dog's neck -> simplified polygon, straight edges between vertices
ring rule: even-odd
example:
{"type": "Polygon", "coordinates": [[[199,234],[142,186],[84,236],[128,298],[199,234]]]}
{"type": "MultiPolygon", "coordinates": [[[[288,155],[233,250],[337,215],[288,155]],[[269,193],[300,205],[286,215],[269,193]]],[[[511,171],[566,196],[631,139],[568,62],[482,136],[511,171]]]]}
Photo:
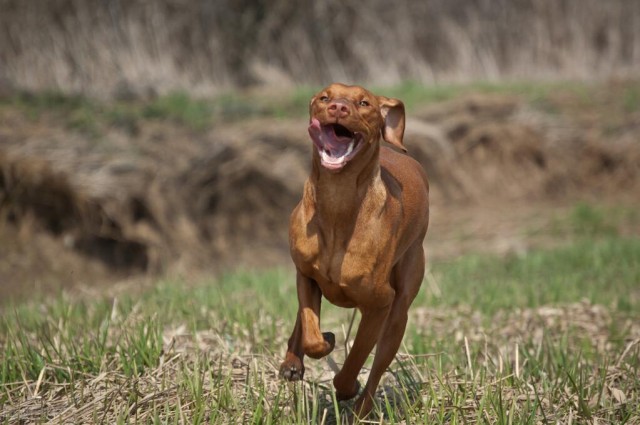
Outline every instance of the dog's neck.
{"type": "Polygon", "coordinates": [[[384,188],[380,173],[379,154],[380,146],[375,145],[358,160],[346,165],[344,169],[338,172],[331,172],[322,166],[318,157],[314,156],[312,170],[309,180],[313,191],[312,195],[316,213],[319,219],[333,227],[337,226],[342,227],[351,225],[355,222],[361,208],[365,204],[365,200],[371,201],[371,193],[380,193],[384,188]]]}

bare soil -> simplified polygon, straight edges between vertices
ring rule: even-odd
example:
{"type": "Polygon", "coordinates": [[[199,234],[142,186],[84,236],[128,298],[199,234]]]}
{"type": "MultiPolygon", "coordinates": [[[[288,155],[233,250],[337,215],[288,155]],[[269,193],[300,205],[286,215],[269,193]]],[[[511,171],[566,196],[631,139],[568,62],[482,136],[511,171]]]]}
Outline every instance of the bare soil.
{"type": "MultiPolygon", "coordinates": [[[[188,276],[203,272],[220,272],[236,266],[260,267],[288,264],[287,227],[288,215],[298,200],[311,158],[305,119],[251,119],[196,132],[168,122],[142,121],[134,135],[120,128],[109,128],[98,136],[71,129],[48,113],[33,119],[17,109],[0,107],[0,299],[29,296],[78,285],[110,285],[119,280],[168,273],[188,276]]],[[[580,200],[615,205],[637,206],[640,189],[640,110],[622,102],[627,86],[622,83],[611,83],[594,89],[587,97],[571,92],[560,92],[534,104],[514,96],[476,94],[410,111],[405,139],[410,154],[423,164],[431,180],[432,219],[426,245],[430,259],[446,259],[470,251],[509,253],[562,242],[550,229],[549,223],[580,200]]],[[[636,235],[639,229],[626,229],[636,235]]]]}

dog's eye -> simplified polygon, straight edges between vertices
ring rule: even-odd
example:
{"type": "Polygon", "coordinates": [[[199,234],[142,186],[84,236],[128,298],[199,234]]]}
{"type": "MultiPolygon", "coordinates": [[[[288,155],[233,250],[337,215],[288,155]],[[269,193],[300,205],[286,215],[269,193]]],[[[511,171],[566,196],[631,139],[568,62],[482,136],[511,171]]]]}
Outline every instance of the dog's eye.
{"type": "Polygon", "coordinates": [[[323,102],[327,102],[329,101],[329,97],[325,95],[326,96],[322,96],[318,99],[323,102]]]}
{"type": "Polygon", "coordinates": [[[359,106],[366,107],[370,105],[366,100],[362,100],[359,102],[359,106]]]}

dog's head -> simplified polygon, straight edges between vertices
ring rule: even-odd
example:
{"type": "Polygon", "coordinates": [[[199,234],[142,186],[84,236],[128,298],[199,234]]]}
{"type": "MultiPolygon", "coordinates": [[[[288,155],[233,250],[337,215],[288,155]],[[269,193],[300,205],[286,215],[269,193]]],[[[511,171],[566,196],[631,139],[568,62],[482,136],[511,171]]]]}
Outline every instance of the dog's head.
{"type": "Polygon", "coordinates": [[[402,139],[405,125],[404,104],[400,100],[375,95],[361,87],[335,83],[318,92],[311,100],[309,133],[316,149],[322,166],[332,171],[340,171],[350,162],[370,150],[377,150],[380,136],[387,142],[406,152],[402,139]]]}

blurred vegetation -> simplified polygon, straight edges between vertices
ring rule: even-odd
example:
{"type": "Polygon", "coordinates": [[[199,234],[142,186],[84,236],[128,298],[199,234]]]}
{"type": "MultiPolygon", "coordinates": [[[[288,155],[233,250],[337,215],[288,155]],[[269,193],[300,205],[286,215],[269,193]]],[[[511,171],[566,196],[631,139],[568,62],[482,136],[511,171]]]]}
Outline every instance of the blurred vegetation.
{"type": "Polygon", "coordinates": [[[636,227],[640,226],[640,212],[636,209],[631,207],[613,206],[602,206],[584,202],[581,202],[572,208],[569,214],[565,216],[557,217],[551,224],[551,231],[558,236],[587,239],[591,240],[595,238],[606,238],[625,234],[628,227],[636,227]]]}
{"type": "Polygon", "coordinates": [[[640,306],[640,290],[634,282],[640,282],[640,242],[638,238],[625,236],[627,226],[640,227],[640,212],[634,208],[618,206],[601,206],[585,202],[579,202],[565,214],[560,215],[552,222],[549,230],[555,237],[569,242],[558,248],[508,255],[502,259],[493,255],[473,254],[433,264],[432,271],[439,286],[436,291],[428,290],[421,293],[422,301],[435,306],[445,304],[468,304],[487,312],[494,312],[502,308],[529,307],[568,302],[581,299],[610,306],[615,309],[627,312],[636,311],[640,306]]]}
{"type": "Polygon", "coordinates": [[[623,101],[626,112],[631,113],[640,111],[640,84],[635,86],[631,87],[625,92],[623,101]]]}
{"type": "MultiPolygon", "coordinates": [[[[464,303],[487,312],[494,312],[500,309],[534,307],[549,304],[563,303],[585,299],[593,303],[603,304],[628,313],[640,309],[640,293],[636,284],[640,279],[640,240],[633,238],[628,239],[615,236],[594,238],[585,237],[565,247],[548,250],[537,250],[522,256],[510,256],[502,258],[486,255],[469,255],[454,261],[434,265],[433,273],[440,285],[441,295],[423,293],[424,302],[435,305],[464,303]]],[[[599,232],[609,233],[608,229],[599,232]]]]}
{"type": "Polygon", "coordinates": [[[155,1],[89,0],[46,1],[0,0],[0,28],[4,29],[0,42],[0,85],[37,91],[58,90],[67,93],[84,93],[105,98],[122,98],[185,92],[194,95],[210,95],[239,87],[321,85],[332,81],[357,82],[371,86],[397,84],[410,80],[425,83],[530,79],[545,80],[569,79],[592,80],[637,76],[640,65],[640,4],[635,0],[521,0],[517,2],[506,0],[401,0],[390,9],[385,1],[377,0],[364,7],[354,0],[295,3],[284,0],[155,1]]]}
{"type": "MultiPolygon", "coordinates": [[[[14,107],[31,119],[36,120],[44,115],[50,115],[64,123],[69,129],[81,132],[88,136],[97,137],[105,127],[116,127],[134,136],[138,132],[140,121],[163,120],[198,132],[206,130],[219,123],[228,123],[244,119],[260,117],[285,118],[306,116],[309,99],[320,87],[302,86],[284,91],[279,95],[241,91],[231,91],[213,96],[201,98],[194,97],[185,92],[175,92],[146,99],[101,100],[84,95],[72,95],[51,91],[36,92],[20,91],[0,97],[0,107],[14,107]]],[[[496,83],[480,82],[461,84],[425,85],[412,80],[398,85],[371,87],[374,93],[401,99],[409,110],[471,94],[501,94],[515,96],[548,112],[557,112],[556,98],[560,94],[569,95],[577,104],[572,107],[595,107],[593,99],[595,84],[585,82],[524,82],[496,83]]],[[[630,114],[640,108],[640,81],[628,81],[623,83],[621,109],[630,114]]]]}

